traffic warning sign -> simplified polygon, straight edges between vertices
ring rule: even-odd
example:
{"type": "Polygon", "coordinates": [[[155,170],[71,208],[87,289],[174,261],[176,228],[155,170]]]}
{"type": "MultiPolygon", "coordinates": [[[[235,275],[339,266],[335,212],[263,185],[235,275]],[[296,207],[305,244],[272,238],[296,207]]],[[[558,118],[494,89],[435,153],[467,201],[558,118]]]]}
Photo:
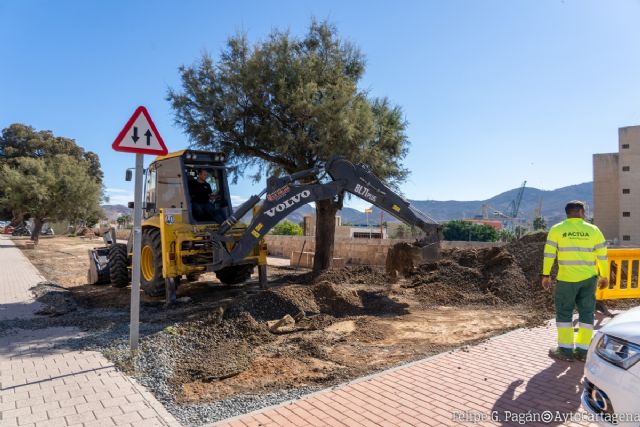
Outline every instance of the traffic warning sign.
{"type": "Polygon", "coordinates": [[[133,153],[144,154],[166,155],[168,151],[147,110],[144,106],[140,106],[135,111],[115,140],[112,145],[113,150],[133,153]]]}

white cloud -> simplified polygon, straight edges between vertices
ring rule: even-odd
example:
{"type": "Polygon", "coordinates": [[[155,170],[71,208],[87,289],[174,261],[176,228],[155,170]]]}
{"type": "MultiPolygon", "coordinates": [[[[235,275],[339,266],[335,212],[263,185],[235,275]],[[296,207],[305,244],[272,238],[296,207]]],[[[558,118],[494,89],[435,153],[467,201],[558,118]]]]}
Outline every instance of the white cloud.
{"type": "Polygon", "coordinates": [[[234,208],[237,207],[249,199],[245,196],[233,195],[231,195],[231,201],[232,205],[234,208]]]}
{"type": "Polygon", "coordinates": [[[134,200],[134,195],[132,191],[128,190],[121,189],[115,188],[109,188],[105,189],[106,195],[110,198],[108,204],[115,205],[120,204],[125,206],[130,202],[134,200]]]}
{"type": "Polygon", "coordinates": [[[104,190],[108,193],[126,193],[128,194],[132,192],[129,190],[117,188],[107,188],[104,190]]]}

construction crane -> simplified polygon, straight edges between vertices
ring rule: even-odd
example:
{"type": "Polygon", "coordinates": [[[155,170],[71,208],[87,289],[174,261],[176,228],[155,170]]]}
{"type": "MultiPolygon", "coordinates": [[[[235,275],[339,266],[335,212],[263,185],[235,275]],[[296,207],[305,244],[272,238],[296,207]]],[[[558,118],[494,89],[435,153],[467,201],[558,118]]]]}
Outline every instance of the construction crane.
{"type": "Polygon", "coordinates": [[[517,218],[519,211],[520,206],[523,196],[527,181],[525,180],[522,185],[517,195],[515,200],[512,200],[509,206],[509,217],[515,220],[517,218]]]}

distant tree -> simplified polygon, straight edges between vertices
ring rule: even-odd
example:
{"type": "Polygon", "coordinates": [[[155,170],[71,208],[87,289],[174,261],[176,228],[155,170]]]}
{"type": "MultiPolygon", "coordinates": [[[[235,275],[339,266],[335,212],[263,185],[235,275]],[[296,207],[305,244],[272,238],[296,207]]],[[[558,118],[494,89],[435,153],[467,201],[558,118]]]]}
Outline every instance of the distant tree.
{"type": "Polygon", "coordinates": [[[277,235],[303,235],[303,228],[299,225],[285,219],[285,220],[277,224],[272,230],[272,234],[277,235]]]}
{"type": "MultiPolygon", "coordinates": [[[[250,166],[258,172],[252,177],[257,180],[264,174],[292,173],[313,167],[337,153],[363,165],[380,178],[393,185],[403,181],[409,172],[400,163],[407,153],[406,122],[400,107],[393,105],[386,99],[370,98],[367,92],[357,87],[365,72],[365,60],[357,47],[339,37],[336,28],[328,23],[313,20],[305,37],[297,38],[286,32],[275,30],[263,41],[251,46],[244,34],[230,37],[217,63],[205,53],[195,65],[181,68],[182,89],[169,91],[168,98],[175,112],[176,120],[197,147],[226,152],[229,166],[236,179],[250,166]]],[[[341,199],[316,201],[316,244],[314,267],[316,272],[330,267],[333,256],[335,229],[335,215],[342,205],[341,199]]]]}
{"type": "Polygon", "coordinates": [[[542,217],[536,217],[533,222],[533,229],[536,230],[546,230],[547,226],[545,219],[542,217]]]}
{"type": "Polygon", "coordinates": [[[127,228],[129,224],[132,220],[130,215],[126,214],[122,215],[120,215],[116,220],[116,222],[120,225],[125,228],[127,228]]]}
{"type": "Polygon", "coordinates": [[[0,206],[15,212],[27,213],[34,219],[34,228],[31,239],[38,242],[43,222],[68,219],[74,221],[97,221],[102,214],[99,205],[101,194],[101,185],[90,175],[88,165],[68,155],[56,155],[42,158],[22,157],[13,159],[12,164],[0,164],[0,186],[3,190],[0,200],[0,206]]]}
{"type": "Polygon", "coordinates": [[[526,234],[527,234],[528,230],[526,227],[519,225],[518,224],[515,228],[514,233],[516,237],[518,239],[522,237],[526,234]]]}
{"type": "Polygon", "coordinates": [[[498,232],[493,228],[484,224],[475,224],[468,221],[455,220],[447,222],[443,226],[443,234],[445,240],[454,241],[496,241],[498,238],[498,232]]]}
{"type": "MultiPolygon", "coordinates": [[[[59,155],[69,156],[82,164],[88,171],[87,179],[97,182],[101,188],[103,176],[98,155],[92,152],[88,152],[76,144],[74,140],[66,137],[55,136],[52,132],[47,130],[37,131],[31,126],[15,123],[4,129],[0,135],[0,166],[4,165],[19,169],[23,158],[40,159],[49,159],[59,155]]],[[[15,206],[13,211],[8,211],[8,207],[0,208],[0,217],[12,216],[15,223],[19,222],[27,212],[20,206],[15,206]]],[[[94,213],[100,215],[99,204],[94,208],[94,213]]],[[[2,198],[6,190],[0,186],[0,198],[2,198]]]]}
{"type": "Polygon", "coordinates": [[[403,223],[399,223],[395,229],[394,233],[392,237],[392,238],[399,239],[406,239],[411,238],[412,233],[411,232],[411,228],[407,225],[403,223]]]}
{"type": "Polygon", "coordinates": [[[510,230],[506,229],[502,229],[498,230],[497,234],[498,236],[498,240],[504,242],[510,242],[514,240],[515,240],[515,234],[510,230]]]}

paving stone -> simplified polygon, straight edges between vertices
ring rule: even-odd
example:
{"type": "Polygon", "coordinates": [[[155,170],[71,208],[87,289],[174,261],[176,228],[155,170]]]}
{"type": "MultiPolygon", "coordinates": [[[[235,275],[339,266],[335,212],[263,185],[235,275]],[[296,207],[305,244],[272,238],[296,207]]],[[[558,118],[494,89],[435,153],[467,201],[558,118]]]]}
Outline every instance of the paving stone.
{"type": "MultiPolygon", "coordinates": [[[[113,426],[117,424],[112,417],[120,417],[118,426],[132,423],[148,425],[179,425],[176,421],[146,389],[114,368],[112,364],[99,353],[92,351],[73,351],[51,347],[56,343],[80,336],[80,331],[74,328],[55,327],[36,330],[16,330],[0,338],[0,423],[1,427],[28,426],[33,424],[37,427],[58,427],[84,424],[88,426],[113,426]],[[163,409],[149,413],[150,405],[163,409]]],[[[42,306],[33,299],[29,289],[44,279],[28,260],[7,236],[0,236],[0,308],[0,320],[32,317],[42,306]]]]}

